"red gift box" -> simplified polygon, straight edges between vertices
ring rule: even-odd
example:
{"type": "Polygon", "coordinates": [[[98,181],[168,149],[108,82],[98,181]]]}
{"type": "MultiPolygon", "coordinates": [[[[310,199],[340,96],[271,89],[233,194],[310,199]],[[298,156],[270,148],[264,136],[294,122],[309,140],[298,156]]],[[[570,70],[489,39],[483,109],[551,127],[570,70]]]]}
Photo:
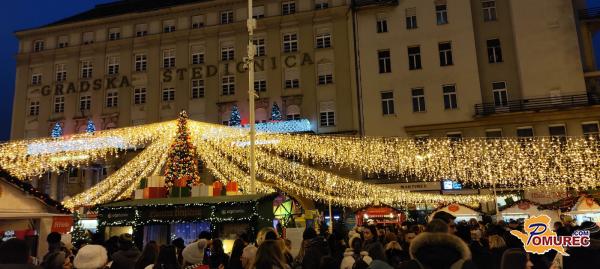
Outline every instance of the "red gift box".
{"type": "Polygon", "coordinates": [[[229,181],[226,186],[226,191],[229,192],[237,192],[238,190],[238,186],[237,182],[231,181],[229,181]]]}
{"type": "Polygon", "coordinates": [[[215,181],[213,184],[213,196],[220,196],[223,188],[223,184],[219,181],[215,181]]]}
{"type": "Polygon", "coordinates": [[[165,187],[146,187],[148,188],[144,188],[144,199],[158,198],[162,198],[166,197],[167,192],[167,188],[165,187]]]}

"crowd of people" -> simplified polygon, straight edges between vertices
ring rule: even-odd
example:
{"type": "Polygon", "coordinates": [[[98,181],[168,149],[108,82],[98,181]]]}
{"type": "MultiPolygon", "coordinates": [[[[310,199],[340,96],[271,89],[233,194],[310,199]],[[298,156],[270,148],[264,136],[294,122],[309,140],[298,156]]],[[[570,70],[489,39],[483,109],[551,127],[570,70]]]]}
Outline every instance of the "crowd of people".
{"type": "Polygon", "coordinates": [[[37,263],[28,253],[29,249],[24,240],[10,239],[0,245],[0,269],[213,269],[431,269],[521,269],[600,268],[600,228],[594,222],[585,222],[576,227],[568,223],[556,222],[553,228],[558,235],[571,235],[574,230],[585,230],[590,232],[591,246],[584,248],[568,248],[569,256],[556,255],[555,250],[541,255],[533,255],[524,251],[522,241],[510,234],[510,230],[523,230],[518,221],[492,223],[473,220],[456,223],[454,215],[438,211],[427,225],[387,226],[368,225],[345,231],[343,225],[339,225],[330,233],[325,231],[318,233],[314,228],[307,228],[303,231],[301,246],[296,256],[292,254],[292,241],[281,237],[274,228],[265,228],[258,232],[255,240],[245,233],[238,235],[229,254],[225,253],[222,240],[211,237],[209,232],[202,232],[196,241],[185,246],[184,239],[178,238],[165,245],[160,245],[153,241],[148,242],[141,251],[134,244],[131,235],[127,234],[111,238],[104,242],[94,242],[84,245],[76,251],[60,242],[60,234],[52,233],[47,238],[49,250],[42,260],[37,263]]]}

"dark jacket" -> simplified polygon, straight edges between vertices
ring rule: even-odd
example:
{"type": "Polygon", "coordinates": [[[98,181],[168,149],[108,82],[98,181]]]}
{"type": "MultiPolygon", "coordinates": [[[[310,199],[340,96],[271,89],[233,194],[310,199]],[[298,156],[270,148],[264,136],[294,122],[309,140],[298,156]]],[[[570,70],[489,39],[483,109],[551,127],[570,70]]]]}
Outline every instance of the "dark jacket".
{"type": "Polygon", "coordinates": [[[577,269],[596,268],[600,268],[600,240],[596,239],[590,239],[590,247],[577,247],[569,248],[567,252],[571,256],[563,256],[563,269],[577,269]]]}
{"type": "Polygon", "coordinates": [[[329,255],[329,249],[324,237],[318,235],[318,237],[311,239],[304,244],[305,251],[304,256],[302,262],[302,269],[318,269],[320,264],[321,258],[324,256],[329,255]]]}
{"type": "Polygon", "coordinates": [[[3,269],[41,269],[41,267],[31,264],[0,264],[0,268],[3,269]]]}
{"type": "Polygon", "coordinates": [[[228,269],[229,267],[229,256],[226,254],[216,255],[218,254],[213,253],[208,259],[209,268],[212,269],[219,269],[217,268],[221,265],[223,265],[225,269],[228,269]]]}
{"type": "MultiPolygon", "coordinates": [[[[488,268],[492,269],[500,269],[501,259],[502,261],[502,256],[506,248],[493,248],[491,249],[490,250],[490,261],[491,267],[488,268]]],[[[484,268],[479,268],[482,269],[484,268]]]]}
{"type": "Polygon", "coordinates": [[[134,247],[127,250],[120,250],[114,253],[112,256],[113,263],[112,264],[111,269],[133,269],[135,268],[135,264],[137,260],[141,254],[139,250],[134,247]]]}
{"type": "Polygon", "coordinates": [[[418,235],[411,243],[409,250],[412,260],[402,263],[400,269],[473,269],[477,268],[471,260],[471,253],[466,243],[456,236],[444,233],[432,233],[426,232],[418,235]]]}
{"type": "Polygon", "coordinates": [[[479,241],[471,241],[470,245],[469,243],[469,248],[472,254],[472,260],[476,265],[479,268],[492,268],[492,266],[491,253],[488,247],[483,242],[479,241]]]}
{"type": "Polygon", "coordinates": [[[365,240],[363,244],[363,250],[368,252],[371,253],[371,249],[375,247],[379,247],[383,248],[383,244],[375,238],[377,238],[378,237],[373,237],[373,238],[369,240],[365,240]]]}

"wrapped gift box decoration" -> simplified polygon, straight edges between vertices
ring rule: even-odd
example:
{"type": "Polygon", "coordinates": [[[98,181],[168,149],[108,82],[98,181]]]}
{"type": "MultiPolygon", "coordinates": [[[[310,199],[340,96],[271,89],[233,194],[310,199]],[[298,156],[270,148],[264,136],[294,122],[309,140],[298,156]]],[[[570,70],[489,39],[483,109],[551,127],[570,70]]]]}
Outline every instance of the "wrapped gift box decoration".
{"type": "Polygon", "coordinates": [[[229,181],[226,186],[226,193],[228,196],[235,195],[240,195],[237,182],[229,181]]]}
{"type": "Polygon", "coordinates": [[[170,189],[169,196],[170,197],[174,198],[179,197],[190,197],[191,194],[190,189],[189,187],[173,187],[170,189]]]}
{"type": "Polygon", "coordinates": [[[217,181],[216,180],[213,184],[213,196],[220,196],[223,188],[223,184],[221,182],[217,181]]]}
{"type": "Polygon", "coordinates": [[[213,187],[214,186],[210,185],[201,184],[200,187],[200,196],[205,196],[203,197],[209,196],[213,196],[213,187]]]}
{"type": "Polygon", "coordinates": [[[166,197],[167,189],[166,187],[148,187],[144,189],[144,199],[159,198],[164,198],[166,197]]]}
{"type": "Polygon", "coordinates": [[[201,195],[201,186],[203,185],[195,185],[197,186],[192,186],[191,189],[191,197],[200,197],[201,195]]]}
{"type": "Polygon", "coordinates": [[[165,180],[164,176],[154,175],[149,177],[147,183],[147,187],[164,187],[165,185],[165,180]]]}
{"type": "Polygon", "coordinates": [[[136,189],[134,195],[134,199],[144,199],[144,189],[136,189]]]}
{"type": "Polygon", "coordinates": [[[138,186],[138,189],[143,189],[147,187],[148,187],[148,178],[145,177],[141,179],[138,186]]]}

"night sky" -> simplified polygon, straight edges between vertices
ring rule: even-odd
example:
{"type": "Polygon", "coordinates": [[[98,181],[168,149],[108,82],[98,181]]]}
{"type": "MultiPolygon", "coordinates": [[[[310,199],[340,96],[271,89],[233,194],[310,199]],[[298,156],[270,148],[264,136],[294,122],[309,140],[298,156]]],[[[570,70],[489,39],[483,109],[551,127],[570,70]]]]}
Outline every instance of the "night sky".
{"type": "MultiPolygon", "coordinates": [[[[9,139],[10,135],[11,117],[15,75],[15,63],[14,56],[17,52],[18,42],[12,33],[17,30],[24,29],[40,26],[77,13],[91,8],[96,4],[100,3],[113,2],[109,0],[54,0],[38,1],[28,0],[10,1],[2,1],[2,7],[0,10],[0,18],[2,18],[2,23],[0,23],[0,142],[9,139]]],[[[600,62],[600,34],[594,37],[594,42],[597,52],[597,62],[600,62]]],[[[600,0],[588,0],[589,7],[600,7],[600,0]]]]}

